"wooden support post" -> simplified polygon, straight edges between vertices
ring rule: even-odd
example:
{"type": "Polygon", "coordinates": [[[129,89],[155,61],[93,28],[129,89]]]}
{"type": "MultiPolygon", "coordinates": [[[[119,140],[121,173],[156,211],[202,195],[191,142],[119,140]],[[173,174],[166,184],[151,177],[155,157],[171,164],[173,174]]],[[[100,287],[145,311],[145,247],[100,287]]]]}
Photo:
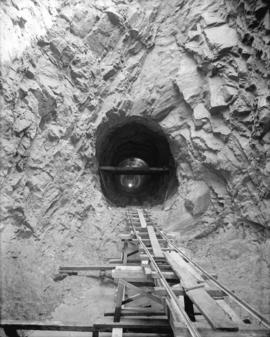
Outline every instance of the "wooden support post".
{"type": "Polygon", "coordinates": [[[124,241],[123,250],[122,256],[123,264],[126,265],[127,263],[127,257],[128,259],[127,252],[128,244],[126,240],[124,241]]]}
{"type": "Polygon", "coordinates": [[[4,331],[7,337],[20,337],[20,336],[15,328],[11,327],[8,327],[4,328],[4,331]]]}
{"type": "Polygon", "coordinates": [[[99,337],[99,331],[97,330],[93,330],[92,335],[92,337],[99,337]]]}
{"type": "Polygon", "coordinates": [[[192,322],[195,322],[194,308],[193,303],[185,293],[184,298],[184,308],[189,317],[192,322]]]}
{"type": "Polygon", "coordinates": [[[123,329],[121,328],[113,328],[112,331],[112,337],[122,337],[123,335],[123,329]]]}
{"type": "Polygon", "coordinates": [[[120,282],[120,280],[119,279],[118,286],[116,296],[116,301],[114,317],[114,322],[120,322],[121,312],[122,301],[124,296],[125,285],[124,284],[120,282]]]}

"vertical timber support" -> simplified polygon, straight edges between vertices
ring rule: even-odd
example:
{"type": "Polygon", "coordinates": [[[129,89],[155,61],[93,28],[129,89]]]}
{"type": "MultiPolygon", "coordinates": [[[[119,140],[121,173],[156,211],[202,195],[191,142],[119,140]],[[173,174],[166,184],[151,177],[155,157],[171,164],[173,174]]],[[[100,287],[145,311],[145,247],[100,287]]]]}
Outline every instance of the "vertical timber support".
{"type": "Polygon", "coordinates": [[[193,303],[185,293],[184,296],[184,308],[189,317],[192,322],[195,322],[195,318],[194,309],[193,303]]]}
{"type": "Polygon", "coordinates": [[[97,330],[93,330],[92,335],[92,337],[99,337],[99,331],[97,330]]]}
{"type": "Polygon", "coordinates": [[[114,322],[120,322],[121,314],[122,301],[124,296],[125,286],[124,284],[120,282],[120,280],[119,279],[118,286],[116,296],[116,302],[114,316],[114,322]]]}
{"type": "Polygon", "coordinates": [[[126,239],[124,242],[122,254],[122,261],[125,266],[127,264],[127,260],[128,256],[127,253],[128,243],[126,239]]]}
{"type": "Polygon", "coordinates": [[[122,337],[123,335],[123,329],[121,328],[113,328],[112,331],[112,337],[122,337]]]}
{"type": "Polygon", "coordinates": [[[4,333],[5,333],[7,337],[20,337],[20,336],[15,328],[10,327],[6,327],[5,329],[4,327],[4,333]]]}

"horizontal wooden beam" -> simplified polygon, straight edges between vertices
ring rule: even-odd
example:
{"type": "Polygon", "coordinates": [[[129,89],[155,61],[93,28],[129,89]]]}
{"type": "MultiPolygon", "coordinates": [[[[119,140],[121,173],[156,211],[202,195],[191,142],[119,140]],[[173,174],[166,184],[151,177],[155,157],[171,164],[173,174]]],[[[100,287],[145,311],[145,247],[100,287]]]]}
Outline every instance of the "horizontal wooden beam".
{"type": "MultiPolygon", "coordinates": [[[[158,278],[159,276],[154,272],[150,275],[145,275],[145,273],[142,267],[140,266],[117,266],[116,268],[112,270],[112,277],[115,279],[124,279],[128,281],[138,282],[139,281],[146,281],[152,278],[158,278]]],[[[178,278],[174,272],[163,272],[163,274],[166,279],[177,280],[178,280],[178,278]]]]}
{"type": "MultiPolygon", "coordinates": [[[[157,316],[159,317],[166,318],[166,316],[164,312],[157,312],[145,311],[143,312],[133,311],[131,312],[122,312],[121,315],[123,317],[128,317],[132,316],[136,317],[141,316],[142,318],[147,317],[153,317],[157,316]]],[[[104,314],[105,318],[107,316],[113,316],[114,314],[114,312],[105,312],[104,314]]]]}
{"type": "MultiPolygon", "coordinates": [[[[67,331],[84,332],[101,331],[107,332],[112,331],[113,328],[119,328],[128,329],[136,331],[148,331],[148,336],[154,336],[155,331],[156,332],[170,331],[170,326],[167,319],[126,319],[121,322],[114,323],[104,317],[101,321],[92,326],[84,324],[60,322],[61,321],[42,321],[44,322],[37,321],[5,320],[0,321],[0,328],[11,328],[19,330],[30,330],[67,331]],[[153,331],[153,335],[149,333],[153,331]]],[[[218,331],[208,328],[198,328],[199,331],[202,337],[269,337],[270,330],[260,328],[249,327],[245,328],[241,328],[240,331],[234,332],[218,331]]],[[[177,332],[185,335],[187,332],[187,328],[179,323],[177,327],[177,332]]],[[[124,336],[127,337],[130,335],[125,333],[124,336]]]]}
{"type": "Polygon", "coordinates": [[[112,173],[110,174],[127,175],[148,175],[157,174],[168,173],[169,169],[165,167],[123,167],[105,166],[100,166],[99,169],[103,172],[112,173]]]}
{"type": "Polygon", "coordinates": [[[117,266],[115,265],[93,265],[89,266],[67,266],[59,267],[59,272],[70,272],[87,271],[92,271],[107,270],[111,270],[115,268],[117,266]]]}
{"type": "Polygon", "coordinates": [[[129,319],[122,320],[119,322],[111,322],[111,320],[106,320],[105,318],[100,320],[100,322],[95,323],[93,326],[94,329],[100,331],[105,331],[103,332],[109,331],[116,327],[125,329],[129,329],[132,331],[146,331],[157,332],[162,331],[162,332],[166,331],[166,332],[171,330],[169,323],[167,319],[141,319],[143,318],[129,319]]]}
{"type": "Polygon", "coordinates": [[[34,321],[12,320],[1,320],[0,323],[0,327],[4,328],[11,328],[19,330],[41,330],[64,331],[70,331],[85,332],[89,332],[93,331],[93,326],[86,324],[82,324],[66,322],[56,321],[44,321],[42,322],[38,321],[34,321]]]}
{"type": "MultiPolygon", "coordinates": [[[[155,250],[156,252],[156,245],[158,245],[159,245],[159,248],[161,248],[160,245],[161,244],[166,244],[167,242],[166,240],[162,239],[158,239],[158,242],[156,239],[155,242],[157,244],[153,246],[155,247],[151,246],[152,242],[150,238],[148,239],[144,238],[143,240],[142,238],[142,242],[147,246],[149,246],[152,247],[153,251],[155,250]]],[[[163,255],[156,255],[158,254],[154,255],[154,257],[161,257],[162,259],[163,255]]],[[[133,241],[137,243],[139,242],[138,240],[134,239],[133,241]]],[[[159,249],[159,253],[162,254],[162,251],[159,249]]]]}

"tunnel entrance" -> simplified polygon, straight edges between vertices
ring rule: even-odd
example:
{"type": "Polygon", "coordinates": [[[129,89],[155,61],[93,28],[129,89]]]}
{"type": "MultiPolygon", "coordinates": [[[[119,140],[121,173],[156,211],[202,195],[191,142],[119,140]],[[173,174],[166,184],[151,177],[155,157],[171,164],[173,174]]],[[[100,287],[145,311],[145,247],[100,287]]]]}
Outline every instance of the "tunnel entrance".
{"type": "Polygon", "coordinates": [[[151,120],[139,117],[128,117],[106,122],[100,125],[97,130],[96,149],[96,156],[98,161],[101,186],[103,193],[108,200],[117,206],[138,205],[153,205],[162,203],[176,191],[178,185],[176,175],[176,169],[174,160],[170,150],[168,139],[158,123],[151,120]]]}

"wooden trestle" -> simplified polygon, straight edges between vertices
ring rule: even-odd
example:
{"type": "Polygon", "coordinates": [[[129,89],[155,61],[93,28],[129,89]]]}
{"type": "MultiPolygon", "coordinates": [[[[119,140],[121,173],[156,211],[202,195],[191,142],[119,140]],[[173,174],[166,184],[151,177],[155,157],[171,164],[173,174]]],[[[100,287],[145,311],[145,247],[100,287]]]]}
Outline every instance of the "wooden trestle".
{"type": "Polygon", "coordinates": [[[147,337],[169,336],[180,337],[185,336],[202,337],[270,337],[270,323],[262,316],[236,296],[232,294],[233,299],[257,319],[246,325],[231,307],[227,300],[232,293],[221,285],[211,276],[205,272],[182,253],[153,222],[144,210],[127,210],[127,232],[121,235],[123,246],[121,260],[111,259],[109,265],[99,266],[71,267],[60,267],[60,273],[75,275],[81,271],[99,270],[101,277],[111,277],[117,285],[115,300],[115,308],[113,312],[105,312],[103,320],[91,326],[52,324],[11,321],[0,322],[7,332],[19,329],[25,329],[32,330],[36,329],[49,330],[83,331],[91,331],[93,337],[103,336],[105,331],[114,337],[128,336],[147,337]]]}

